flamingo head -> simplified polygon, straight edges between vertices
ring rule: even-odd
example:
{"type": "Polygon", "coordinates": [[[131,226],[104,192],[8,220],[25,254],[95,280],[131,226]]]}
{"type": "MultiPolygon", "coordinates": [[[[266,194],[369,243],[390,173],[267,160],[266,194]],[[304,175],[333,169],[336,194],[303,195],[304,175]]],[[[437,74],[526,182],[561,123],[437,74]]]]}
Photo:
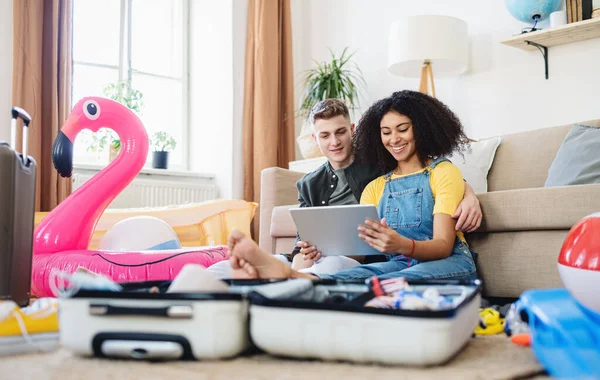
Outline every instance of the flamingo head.
{"type": "Polygon", "coordinates": [[[85,97],[76,103],[67,119],[58,134],[53,145],[52,158],[55,168],[62,177],[70,177],[72,173],[73,163],[73,145],[77,136],[82,130],[88,129],[95,133],[101,128],[112,128],[133,117],[137,120],[137,116],[133,112],[123,105],[113,100],[101,97],[85,97]]]}

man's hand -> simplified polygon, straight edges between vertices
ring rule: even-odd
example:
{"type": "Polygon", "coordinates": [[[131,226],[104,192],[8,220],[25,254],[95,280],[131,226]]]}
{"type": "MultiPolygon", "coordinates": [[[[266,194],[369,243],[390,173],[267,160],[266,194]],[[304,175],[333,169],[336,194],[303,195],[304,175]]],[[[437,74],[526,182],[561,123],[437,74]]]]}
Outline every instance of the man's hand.
{"type": "Polygon", "coordinates": [[[456,211],[452,216],[452,218],[458,218],[458,220],[455,227],[457,231],[470,232],[474,231],[480,227],[482,219],[482,212],[479,201],[472,190],[469,184],[465,182],[465,194],[463,199],[458,206],[456,211]]]}
{"type": "Polygon", "coordinates": [[[366,241],[372,247],[383,253],[402,253],[404,245],[403,242],[404,238],[401,236],[394,230],[388,227],[385,218],[383,218],[380,223],[375,222],[370,220],[366,220],[364,225],[358,227],[359,232],[359,237],[366,241]]]}
{"type": "Polygon", "coordinates": [[[303,255],[304,260],[311,260],[315,261],[321,258],[321,253],[319,252],[318,251],[316,247],[311,245],[310,246],[308,242],[300,241],[296,244],[296,246],[301,248],[299,252],[299,253],[303,255]]]}

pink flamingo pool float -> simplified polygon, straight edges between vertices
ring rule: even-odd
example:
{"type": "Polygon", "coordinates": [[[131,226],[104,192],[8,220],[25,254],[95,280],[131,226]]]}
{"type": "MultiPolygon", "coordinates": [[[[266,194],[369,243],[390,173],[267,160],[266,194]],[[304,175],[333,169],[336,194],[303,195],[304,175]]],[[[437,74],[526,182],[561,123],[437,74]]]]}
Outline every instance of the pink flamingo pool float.
{"type": "Polygon", "coordinates": [[[148,151],[148,136],[140,119],[130,110],[117,102],[102,97],[87,97],[77,102],[54,142],[52,155],[54,166],[62,177],[71,177],[73,146],[77,134],[86,128],[96,133],[102,127],[112,128],[118,135],[121,141],[121,151],[113,162],[75,191],[44,218],[34,232],[34,251],[32,275],[32,293],[38,297],[52,296],[50,283],[52,270],[57,270],[72,273],[80,266],[120,282],[170,280],[176,276],[185,264],[194,263],[206,267],[228,258],[227,247],[221,246],[155,251],[124,252],[91,250],[87,249],[99,218],[112,201],[137,175],[145,163],[148,151]]]}

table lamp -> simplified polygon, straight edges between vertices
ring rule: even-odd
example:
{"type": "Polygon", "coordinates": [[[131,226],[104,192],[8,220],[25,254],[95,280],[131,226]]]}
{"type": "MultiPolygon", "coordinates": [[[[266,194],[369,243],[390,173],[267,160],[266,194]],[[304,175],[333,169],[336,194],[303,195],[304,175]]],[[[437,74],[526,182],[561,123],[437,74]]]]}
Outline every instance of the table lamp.
{"type": "Polygon", "coordinates": [[[467,70],[468,64],[468,43],[467,24],[462,20],[453,17],[432,15],[421,15],[402,18],[394,22],[390,29],[388,49],[388,69],[392,74],[405,77],[420,77],[419,91],[435,97],[435,90],[433,72],[439,77],[459,75],[467,70]],[[428,91],[431,84],[431,93],[428,91]]]}

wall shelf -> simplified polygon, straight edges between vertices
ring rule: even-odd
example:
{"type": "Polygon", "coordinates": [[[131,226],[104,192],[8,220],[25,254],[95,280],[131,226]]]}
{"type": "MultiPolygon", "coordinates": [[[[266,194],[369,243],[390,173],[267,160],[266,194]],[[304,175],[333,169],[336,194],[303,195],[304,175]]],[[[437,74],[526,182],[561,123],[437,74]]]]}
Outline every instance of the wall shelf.
{"type": "Polygon", "coordinates": [[[549,29],[542,30],[529,33],[520,34],[500,42],[504,44],[524,50],[536,50],[536,46],[528,45],[526,41],[528,41],[547,47],[557,46],[570,43],[592,39],[600,37],[600,18],[596,18],[563,25],[549,29]]]}
{"type": "Polygon", "coordinates": [[[597,38],[600,38],[600,18],[586,20],[572,23],[553,28],[527,33],[520,34],[500,42],[506,45],[529,51],[538,49],[541,52],[544,59],[545,71],[545,76],[548,80],[548,48],[555,46],[597,38]]]}

